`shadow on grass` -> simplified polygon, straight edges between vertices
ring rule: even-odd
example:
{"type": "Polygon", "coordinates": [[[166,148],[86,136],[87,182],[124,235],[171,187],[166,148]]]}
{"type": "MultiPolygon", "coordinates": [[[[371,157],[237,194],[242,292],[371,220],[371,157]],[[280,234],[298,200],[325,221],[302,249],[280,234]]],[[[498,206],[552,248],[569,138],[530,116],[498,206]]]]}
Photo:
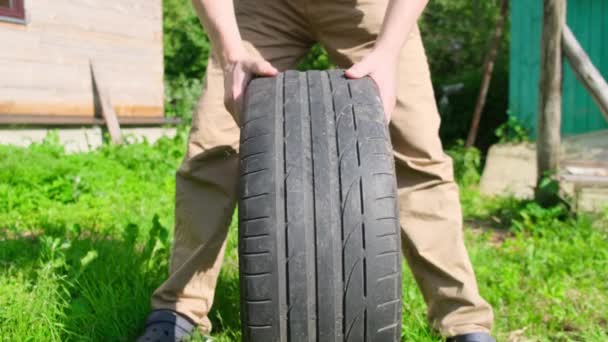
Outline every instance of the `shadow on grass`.
{"type": "MultiPolygon", "coordinates": [[[[138,225],[131,224],[121,230],[121,235],[105,234],[65,227],[42,227],[39,233],[12,234],[0,232],[0,290],[9,292],[11,286],[21,296],[19,300],[0,300],[4,307],[0,312],[0,321],[4,322],[0,332],[11,340],[27,339],[38,336],[47,340],[132,341],[139,335],[148,312],[151,294],[166,279],[170,247],[167,228],[160,225],[158,218],[154,217],[151,228],[146,234],[142,234],[138,225]],[[18,320],[12,320],[2,315],[14,315],[10,312],[23,313],[18,320]],[[42,292],[38,289],[49,289],[42,292]]],[[[216,333],[234,335],[240,330],[238,269],[234,253],[227,253],[227,262],[219,278],[214,307],[210,315],[216,333]]]]}
{"type": "Polygon", "coordinates": [[[150,232],[148,241],[143,245],[137,243],[138,226],[129,225],[119,237],[87,231],[76,231],[66,228],[62,232],[56,227],[49,227],[50,234],[43,226],[40,234],[15,235],[0,237],[0,279],[6,279],[5,286],[21,287],[23,300],[9,301],[3,311],[8,313],[26,309],[21,307],[31,299],[44,302],[46,306],[53,308],[53,314],[32,307],[30,312],[12,327],[6,325],[2,328],[5,333],[16,333],[22,330],[20,326],[31,326],[27,336],[11,336],[16,339],[34,336],[56,336],[56,331],[61,331],[60,340],[111,340],[116,341],[133,340],[138,333],[148,311],[150,295],[163,279],[167,271],[167,243],[162,241],[162,228],[155,219],[155,225],[150,232]],[[47,292],[36,291],[47,287],[47,292]]]}

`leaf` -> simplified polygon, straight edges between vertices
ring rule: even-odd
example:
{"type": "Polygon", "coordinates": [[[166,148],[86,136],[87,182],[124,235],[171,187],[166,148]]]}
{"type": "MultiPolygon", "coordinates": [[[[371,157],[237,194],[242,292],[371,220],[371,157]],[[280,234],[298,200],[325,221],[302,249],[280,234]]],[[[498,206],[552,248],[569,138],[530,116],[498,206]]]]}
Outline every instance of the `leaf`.
{"type": "Polygon", "coordinates": [[[84,269],[85,268],[92,262],[98,258],[98,252],[95,250],[89,250],[86,255],[82,258],[80,260],[81,267],[84,269]]]}

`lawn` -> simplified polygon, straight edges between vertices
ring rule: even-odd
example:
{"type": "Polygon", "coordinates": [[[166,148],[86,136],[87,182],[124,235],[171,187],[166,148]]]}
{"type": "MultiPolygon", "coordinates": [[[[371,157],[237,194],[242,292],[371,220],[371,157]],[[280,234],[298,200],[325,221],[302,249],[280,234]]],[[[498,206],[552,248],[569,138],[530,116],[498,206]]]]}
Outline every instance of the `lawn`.
{"type": "MultiPolygon", "coordinates": [[[[138,143],[119,147],[105,146],[93,152],[67,155],[51,134],[44,143],[25,148],[0,146],[0,341],[129,341],[138,335],[148,310],[150,295],[166,276],[173,220],[174,172],[182,157],[185,146],[185,133],[181,132],[175,139],[163,139],[156,144],[138,143]]],[[[476,190],[476,163],[460,147],[453,150],[462,187],[466,242],[479,279],[480,292],[495,306],[496,321],[495,333],[500,341],[608,341],[608,211],[594,216],[571,214],[563,205],[545,210],[532,203],[505,198],[491,199],[482,197],[476,190]]],[[[220,279],[214,308],[210,316],[214,324],[214,335],[218,341],[240,341],[236,226],[233,222],[230,232],[228,248],[220,279]]],[[[427,326],[423,301],[408,270],[403,277],[403,341],[441,341],[427,326]]]]}

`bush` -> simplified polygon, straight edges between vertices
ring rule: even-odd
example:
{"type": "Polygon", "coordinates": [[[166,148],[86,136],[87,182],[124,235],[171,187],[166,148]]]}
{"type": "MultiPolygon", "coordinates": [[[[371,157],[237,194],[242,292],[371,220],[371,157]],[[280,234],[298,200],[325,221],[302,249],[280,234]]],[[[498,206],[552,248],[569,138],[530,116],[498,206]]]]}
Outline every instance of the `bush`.
{"type": "Polygon", "coordinates": [[[476,185],[480,179],[480,170],[481,160],[480,151],[475,148],[465,148],[462,140],[452,147],[446,150],[446,153],[453,159],[454,176],[459,185],[466,187],[476,185]]]}
{"type": "MultiPolygon", "coordinates": [[[[427,53],[429,57],[432,74],[439,78],[452,78],[455,74],[477,71],[481,68],[493,34],[496,22],[500,14],[500,0],[481,1],[459,0],[436,0],[430,1],[420,21],[420,25],[427,53]]],[[[509,27],[507,20],[499,55],[504,57],[508,55],[509,27]]]]}
{"type": "Polygon", "coordinates": [[[165,78],[165,112],[168,117],[177,117],[182,118],[184,124],[189,124],[194,107],[200,95],[202,81],[205,71],[210,51],[210,42],[200,24],[197,16],[189,1],[175,0],[163,0],[163,31],[165,78]]]}
{"type": "Polygon", "coordinates": [[[325,49],[318,43],[313,46],[309,52],[302,60],[299,64],[298,69],[302,71],[309,70],[326,70],[334,67],[333,63],[330,60],[325,49]]]}
{"type": "Polygon", "coordinates": [[[163,39],[164,47],[165,78],[170,81],[177,79],[181,77],[188,79],[202,79],[206,68],[210,50],[210,43],[208,38],[201,26],[198,18],[190,2],[182,0],[163,0],[163,27],[164,35],[163,39]]]}

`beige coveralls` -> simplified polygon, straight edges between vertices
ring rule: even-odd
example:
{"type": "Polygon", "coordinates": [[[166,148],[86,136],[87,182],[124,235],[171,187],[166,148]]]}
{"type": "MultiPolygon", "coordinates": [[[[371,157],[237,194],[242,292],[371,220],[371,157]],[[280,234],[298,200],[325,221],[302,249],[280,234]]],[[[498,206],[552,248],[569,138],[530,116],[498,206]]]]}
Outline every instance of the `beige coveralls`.
{"type": "MultiPolygon", "coordinates": [[[[436,106],[427,61],[419,32],[416,28],[405,45],[400,56],[397,102],[390,126],[398,181],[403,251],[427,304],[430,324],[444,335],[449,336],[472,332],[489,332],[493,321],[492,309],[479,295],[474,272],[463,242],[462,221],[458,188],[454,181],[451,159],[444,154],[438,134],[440,119],[436,106]]],[[[216,59],[210,58],[205,85],[193,119],[187,154],[176,176],[175,237],[172,254],[169,279],[153,294],[152,305],[154,309],[171,309],[186,315],[199,324],[204,333],[212,328],[207,316],[213,301],[215,286],[222,262],[229,223],[235,208],[238,160],[239,128],[223,104],[223,73],[216,59]]],[[[320,41],[338,67],[347,68],[370,52],[380,31],[388,0],[235,0],[235,9],[241,34],[249,51],[262,57],[281,70],[293,69],[314,42],[320,41]]]]}

